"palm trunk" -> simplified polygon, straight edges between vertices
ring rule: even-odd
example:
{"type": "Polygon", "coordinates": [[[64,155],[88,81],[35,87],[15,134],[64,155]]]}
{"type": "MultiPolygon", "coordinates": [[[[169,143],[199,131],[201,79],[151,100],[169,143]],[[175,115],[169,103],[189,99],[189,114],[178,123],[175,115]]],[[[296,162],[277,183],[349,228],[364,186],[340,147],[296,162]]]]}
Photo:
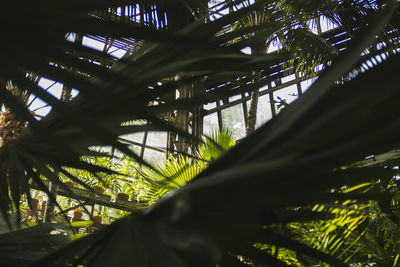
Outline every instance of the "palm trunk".
{"type": "Polygon", "coordinates": [[[22,121],[15,117],[15,116],[8,108],[4,108],[4,110],[0,115],[0,148],[1,148],[17,138],[25,127],[25,122],[22,121]]]}
{"type": "MultiPolygon", "coordinates": [[[[257,118],[257,110],[258,104],[259,90],[258,89],[254,90],[250,93],[250,105],[248,111],[246,123],[246,135],[250,134],[251,132],[255,131],[255,129],[257,118]]],[[[262,43],[251,47],[252,54],[255,55],[262,55],[266,53],[266,47],[264,43],[262,43]]],[[[256,79],[259,79],[260,73],[258,72],[253,72],[256,77],[252,80],[253,84],[256,82],[256,79]]]]}
{"type": "MultiPolygon", "coordinates": [[[[0,149],[18,137],[23,130],[26,126],[26,123],[15,116],[11,110],[5,106],[2,107],[3,112],[0,112],[0,149]]],[[[26,104],[27,100],[27,95],[16,87],[10,81],[7,85],[8,90],[24,104],[26,104]]]]}

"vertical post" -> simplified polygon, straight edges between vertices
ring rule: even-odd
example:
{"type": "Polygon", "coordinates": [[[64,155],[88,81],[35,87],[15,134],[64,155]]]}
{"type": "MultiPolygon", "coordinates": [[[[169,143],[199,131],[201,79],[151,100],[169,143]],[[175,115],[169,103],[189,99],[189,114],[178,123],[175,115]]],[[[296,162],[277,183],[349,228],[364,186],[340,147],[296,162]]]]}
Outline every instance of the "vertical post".
{"type": "Polygon", "coordinates": [[[220,100],[217,100],[216,102],[217,110],[217,114],[219,129],[220,131],[223,127],[222,118],[222,115],[220,107],[220,100]]]}
{"type": "Polygon", "coordinates": [[[276,112],[275,103],[274,99],[273,92],[270,92],[269,95],[270,100],[270,104],[272,116],[273,118],[276,117],[276,112]]]}
{"type": "Polygon", "coordinates": [[[248,117],[247,102],[245,99],[246,98],[245,93],[243,93],[241,94],[242,98],[242,105],[244,117],[245,124],[246,130],[248,126],[248,117]]]}
{"type": "Polygon", "coordinates": [[[296,85],[299,98],[302,94],[302,91],[300,79],[298,72],[295,72],[295,77],[297,81],[296,85]]]}
{"type": "Polygon", "coordinates": [[[145,146],[147,141],[148,133],[148,131],[145,131],[143,138],[142,143],[140,154],[140,159],[143,160],[145,150],[145,146]]]}
{"type": "MultiPolygon", "coordinates": [[[[49,199],[48,200],[46,203],[45,210],[44,208],[43,222],[50,223],[54,212],[55,205],[55,202],[54,202],[49,199]]],[[[53,182],[49,182],[49,190],[50,194],[54,196],[56,199],[57,195],[57,187],[53,182]]]]}
{"type": "MultiPolygon", "coordinates": [[[[193,122],[191,124],[192,128],[192,134],[197,138],[201,139],[203,132],[203,105],[197,105],[193,110],[191,121],[193,122]]],[[[204,93],[204,85],[202,81],[198,82],[197,82],[193,85],[191,93],[191,97],[196,97],[201,94],[204,93]]],[[[192,143],[191,146],[191,151],[198,151],[198,144],[196,143],[192,143]]]]}
{"type": "MultiPolygon", "coordinates": [[[[167,149],[166,158],[168,159],[170,155],[171,155],[174,153],[175,149],[174,150],[176,135],[176,133],[171,131],[168,131],[167,136],[167,149]]],[[[176,91],[174,90],[166,95],[164,98],[166,103],[175,101],[176,97],[176,91]]],[[[172,124],[173,124],[176,116],[174,111],[167,113],[168,121],[172,124]]]]}

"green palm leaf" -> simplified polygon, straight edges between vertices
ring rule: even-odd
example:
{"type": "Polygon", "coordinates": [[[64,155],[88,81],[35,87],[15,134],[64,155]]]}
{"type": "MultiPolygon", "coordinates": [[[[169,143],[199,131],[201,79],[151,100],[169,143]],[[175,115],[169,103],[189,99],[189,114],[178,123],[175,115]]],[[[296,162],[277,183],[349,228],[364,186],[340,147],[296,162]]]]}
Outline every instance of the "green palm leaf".
{"type": "MultiPolygon", "coordinates": [[[[394,1],[389,1],[378,18],[357,38],[347,52],[339,56],[304,96],[281,112],[279,116],[260,128],[214,162],[183,188],[158,202],[142,214],[133,214],[93,234],[83,238],[35,262],[32,266],[64,266],[68,264],[90,266],[128,266],[134,258],[134,264],[141,266],[241,266],[247,260],[261,264],[287,265],[282,261],[254,247],[256,243],[285,248],[303,257],[337,266],[345,266],[342,260],[292,238],[279,227],[290,221],[312,221],[327,215],[310,212],[312,206],[333,204],[350,199],[360,201],[373,200],[386,201],[391,199],[390,194],[378,192],[341,192],[340,187],[378,180],[382,177],[394,176],[394,171],[383,168],[335,170],[367,156],[392,149],[400,145],[397,133],[400,129],[397,105],[399,76],[395,72],[400,63],[398,54],[354,78],[347,74],[361,63],[360,55],[379,33],[397,7],[394,1]],[[300,207],[310,213],[296,212],[300,207]],[[338,83],[344,77],[347,81],[338,83]],[[381,80],[387,83],[382,87],[381,80]]],[[[94,154],[88,147],[99,145],[113,146],[127,155],[139,160],[138,156],[116,138],[135,129],[121,125],[127,121],[145,119],[151,126],[161,130],[178,130],[160,118],[160,113],[180,108],[191,108],[192,103],[202,103],[254,89],[258,85],[236,80],[238,76],[250,78],[253,69],[266,69],[289,56],[272,55],[254,56],[242,55],[235,46],[226,46],[226,40],[213,37],[229,25],[245,17],[264,4],[260,1],[209,23],[198,21],[174,33],[166,32],[160,33],[154,29],[114,21],[105,15],[103,19],[93,18],[91,11],[113,6],[106,1],[100,1],[95,7],[80,3],[68,12],[51,13],[54,25],[46,22],[48,11],[54,10],[57,4],[39,5],[39,19],[35,23],[48,33],[45,45],[35,37],[39,31],[25,33],[31,41],[28,48],[19,54],[21,41],[15,33],[10,33],[19,43],[1,51],[0,58],[6,63],[1,68],[0,104],[5,104],[29,125],[18,138],[0,147],[1,208],[4,216],[18,202],[22,194],[29,194],[29,189],[34,182],[47,191],[40,179],[41,174],[62,186],[57,174],[67,167],[87,170],[94,173],[111,171],[80,160],[81,156],[94,154]],[[102,34],[117,37],[137,34],[138,38],[153,41],[142,46],[134,55],[126,57],[110,69],[85,62],[79,56],[65,50],[78,47],[65,41],[65,34],[70,31],[78,32],[81,24],[81,33],[102,34]],[[156,106],[148,104],[181,85],[204,80],[205,76],[215,84],[223,78],[233,82],[209,94],[205,93],[194,99],[156,106]],[[52,114],[38,122],[7,88],[6,84],[10,79],[18,88],[39,96],[53,106],[52,114]],[[73,101],[64,103],[39,88],[25,73],[32,73],[62,82],[69,88],[77,88],[80,93],[73,101]],[[182,80],[174,81],[169,78],[185,73],[182,80]],[[121,31],[114,34],[110,30],[121,26],[121,31]],[[79,72],[71,73],[68,67],[75,67],[79,72]],[[157,87],[158,81],[171,80],[157,87]],[[12,54],[17,54],[15,61],[10,59],[12,54]]],[[[236,37],[243,37],[243,31],[238,31],[236,37]]],[[[77,52],[91,52],[81,47],[77,52]]],[[[17,7],[9,4],[11,11],[17,7]]],[[[97,51],[93,56],[101,56],[97,51]]]]}

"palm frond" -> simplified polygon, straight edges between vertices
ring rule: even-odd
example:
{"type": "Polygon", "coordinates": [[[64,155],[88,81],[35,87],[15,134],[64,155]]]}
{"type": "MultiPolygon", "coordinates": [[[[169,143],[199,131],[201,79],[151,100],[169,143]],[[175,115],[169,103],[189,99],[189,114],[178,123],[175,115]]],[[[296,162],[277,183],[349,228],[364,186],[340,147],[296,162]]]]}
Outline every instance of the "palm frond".
{"type": "Polygon", "coordinates": [[[0,258],[3,264],[10,266],[27,266],[47,254],[71,242],[71,239],[64,233],[68,232],[64,225],[48,224],[42,224],[36,226],[0,234],[0,258]]]}
{"type": "MultiPolygon", "coordinates": [[[[238,266],[255,243],[267,244],[292,250],[304,258],[309,258],[337,266],[346,266],[341,260],[292,238],[280,229],[279,225],[288,219],[281,216],[282,212],[317,205],[328,205],[349,200],[365,201],[372,200],[384,201],[391,199],[391,195],[384,192],[340,192],[342,186],[377,181],[383,177],[392,177],[397,172],[382,167],[358,169],[350,168],[343,170],[337,168],[361,159],[367,155],[389,150],[400,145],[397,135],[399,129],[398,114],[395,102],[398,97],[396,68],[400,63],[398,54],[377,66],[343,83],[334,83],[340,77],[345,76],[358,61],[361,53],[384,23],[379,22],[370,28],[370,35],[362,35],[347,53],[337,59],[304,96],[281,112],[278,117],[260,128],[218,159],[199,175],[197,180],[158,202],[143,215],[132,215],[89,237],[78,241],[64,250],[65,258],[55,253],[37,263],[43,266],[55,263],[78,263],[90,266],[105,266],[111,264],[103,257],[98,257],[98,251],[115,254],[116,240],[124,242],[126,250],[118,252],[117,265],[126,264],[134,248],[141,250],[136,258],[139,265],[168,266],[212,266],[218,263],[227,266],[227,262],[237,261],[238,266]],[[384,87],[378,82],[384,78],[387,82],[384,87]],[[376,88],[381,88],[380,94],[376,94],[376,88]],[[206,249],[205,244],[213,250],[206,249]],[[199,257],[205,260],[200,262],[199,257]]],[[[310,213],[308,220],[316,219],[315,213],[310,213]]],[[[388,5],[388,12],[394,9],[395,5],[388,5]]],[[[263,260],[273,262],[267,255],[263,260]]],[[[387,19],[387,12],[382,16],[387,19]]]]}
{"type": "MultiPolygon", "coordinates": [[[[340,169],[371,154],[383,152],[399,146],[398,133],[400,128],[397,104],[399,78],[395,71],[400,64],[400,55],[394,55],[384,62],[354,77],[347,74],[361,63],[360,55],[375,39],[397,8],[396,1],[389,1],[365,31],[361,31],[347,51],[336,58],[304,96],[281,112],[276,118],[260,128],[211,164],[190,183],[158,202],[142,214],[133,214],[38,260],[32,266],[64,266],[68,264],[91,266],[126,266],[133,260],[139,266],[241,266],[248,260],[262,264],[289,265],[269,253],[253,246],[258,243],[298,253],[299,257],[338,266],[346,266],[342,260],[291,237],[281,226],[288,222],[317,220],[326,215],[313,212],[312,207],[316,205],[331,205],[351,200],[360,202],[374,200],[384,203],[392,199],[391,193],[378,191],[364,192],[344,192],[341,187],[377,181],[395,175],[396,171],[380,167],[340,169]],[[301,208],[309,213],[296,212],[301,208]]],[[[122,126],[125,121],[143,120],[160,130],[174,130],[190,138],[190,134],[181,131],[161,118],[160,113],[180,108],[190,109],[193,103],[202,103],[253,89],[258,85],[236,80],[239,76],[251,77],[253,69],[269,70],[270,65],[286,59],[288,55],[244,55],[238,51],[238,47],[226,45],[226,39],[215,37],[227,26],[246,17],[265,3],[260,1],[210,22],[198,21],[184,28],[177,22],[178,32],[157,31],[153,28],[114,20],[114,16],[94,16],[93,10],[109,14],[108,7],[116,8],[126,2],[99,1],[95,6],[74,1],[76,7],[60,11],[59,5],[46,1],[37,6],[26,5],[30,8],[20,22],[28,23],[34,14],[38,17],[31,32],[24,28],[17,34],[6,29],[5,34],[17,40],[14,45],[1,49],[0,103],[4,104],[28,125],[18,137],[0,146],[1,211],[5,217],[11,208],[17,211],[21,195],[28,194],[30,187],[35,184],[48,191],[39,176],[45,175],[53,182],[63,186],[57,174],[69,167],[97,173],[111,171],[106,168],[82,161],[80,156],[93,155],[90,146],[112,146],[143,164],[150,166],[117,139],[119,135],[143,128],[122,126]],[[145,44],[132,55],[125,57],[111,68],[86,62],[69,49],[98,57],[104,55],[68,42],[64,35],[69,32],[102,35],[112,37],[135,36],[139,39],[152,41],[145,44]],[[231,81],[210,94],[204,93],[197,98],[152,107],[148,105],[183,84],[206,79],[231,81]],[[39,121],[25,108],[24,104],[6,88],[10,80],[21,90],[38,96],[52,106],[51,114],[39,121]],[[64,83],[69,88],[77,88],[80,94],[71,102],[63,102],[39,87],[26,73],[31,73],[64,83]],[[28,40],[26,47],[22,45],[21,35],[28,40]],[[43,39],[37,38],[42,31],[47,32],[43,39]],[[177,81],[170,80],[177,75],[184,78],[177,81]],[[157,85],[166,79],[169,83],[157,85]],[[78,71],[70,72],[71,66],[78,71]]],[[[246,30],[231,33],[230,38],[242,38],[246,30]]],[[[9,3],[4,10],[17,10],[16,5],[9,3]]],[[[176,2],[180,7],[186,9],[182,2],[176,2]]],[[[186,17],[176,19],[186,21],[186,17]]]]}
{"type": "MultiPolygon", "coordinates": [[[[150,166],[118,139],[119,135],[143,130],[142,128],[124,127],[122,123],[131,120],[145,119],[149,126],[161,130],[174,130],[190,139],[191,135],[178,129],[161,118],[149,104],[159,97],[171,91],[179,81],[165,86],[161,85],[152,90],[149,87],[166,78],[172,77],[181,72],[189,73],[198,72],[197,79],[201,80],[210,73],[206,66],[210,66],[210,62],[220,61],[220,66],[233,63],[239,67],[239,71],[247,72],[246,66],[255,61],[231,50],[221,53],[222,49],[205,38],[215,34],[228,22],[236,19],[234,14],[227,18],[223,18],[206,24],[198,23],[184,30],[180,34],[159,32],[152,29],[121,21],[115,21],[110,18],[97,17],[86,11],[87,6],[80,6],[67,16],[78,15],[68,20],[56,12],[46,16],[52,5],[43,10],[39,10],[37,23],[43,23],[40,29],[49,33],[43,40],[27,35],[32,42],[26,45],[30,48],[14,60],[7,58],[13,51],[4,51],[2,55],[7,63],[3,66],[2,81],[10,80],[19,88],[42,99],[52,107],[51,113],[45,118],[37,120],[13,94],[4,86],[0,89],[1,100],[19,119],[28,123],[29,127],[14,141],[3,145],[1,149],[4,198],[9,200],[4,202],[2,211],[5,216],[8,209],[19,202],[19,196],[26,193],[32,185],[36,185],[43,190],[48,191],[38,177],[43,174],[56,184],[68,190],[59,180],[58,173],[66,171],[61,167],[77,168],[95,173],[103,172],[110,173],[107,169],[83,162],[80,157],[94,154],[88,147],[95,146],[112,146],[144,165],[150,166]],[[90,34],[99,34],[110,37],[127,36],[128,31],[139,39],[155,40],[150,37],[170,36],[161,43],[156,45],[150,43],[141,47],[134,56],[124,58],[109,70],[107,66],[100,66],[92,62],[83,61],[79,52],[85,50],[85,56],[101,56],[98,51],[81,48],[79,44],[72,44],[64,38],[69,31],[90,34]],[[79,92],[78,96],[69,102],[63,102],[39,86],[24,74],[27,72],[61,82],[68,88],[76,88],[79,92]],[[120,32],[107,32],[107,29],[120,28],[120,32]],[[10,186],[12,194],[10,199],[7,191],[10,186]],[[54,19],[53,25],[47,24],[49,19],[54,19]],[[199,54],[190,59],[187,54],[199,54]],[[201,56],[214,51],[205,59],[201,56]],[[98,29],[104,32],[95,32],[90,29],[98,29]],[[40,46],[43,41],[47,46],[40,46]],[[71,73],[70,68],[76,70],[71,73]]],[[[244,15],[249,11],[239,10],[236,15],[244,15]]],[[[263,64],[272,60],[268,58],[259,62],[263,64]]],[[[85,186],[81,181],[71,176],[73,180],[85,186]]],[[[171,103],[169,108],[176,108],[177,103],[171,103]]],[[[206,101],[203,97],[196,101],[206,101]]],[[[186,109],[191,104],[185,103],[186,109]]],[[[18,205],[13,206],[18,210],[18,205]]]]}

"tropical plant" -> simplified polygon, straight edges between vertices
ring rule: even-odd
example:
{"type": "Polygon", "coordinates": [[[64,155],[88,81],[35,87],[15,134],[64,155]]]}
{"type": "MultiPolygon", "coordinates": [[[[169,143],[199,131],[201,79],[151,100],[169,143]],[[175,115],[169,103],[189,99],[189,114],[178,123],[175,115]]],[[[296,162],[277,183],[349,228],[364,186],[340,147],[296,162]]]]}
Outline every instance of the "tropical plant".
{"type": "Polygon", "coordinates": [[[66,234],[68,231],[64,225],[50,224],[42,224],[16,231],[1,234],[0,243],[2,264],[9,266],[25,266],[34,261],[44,256],[51,251],[55,251],[61,247],[64,246],[70,242],[70,238],[66,234]],[[20,249],[15,249],[17,247],[20,249]]]}
{"type": "Polygon", "coordinates": [[[205,165],[202,161],[198,161],[181,155],[177,157],[171,157],[166,160],[165,164],[161,163],[155,166],[155,169],[146,168],[146,169],[140,171],[141,175],[141,179],[143,179],[145,186],[144,194],[143,198],[153,203],[171,191],[179,189],[195,177],[204,169],[205,165]]]}
{"type": "Polygon", "coordinates": [[[197,156],[202,160],[205,160],[208,164],[221,156],[231,148],[235,145],[236,142],[233,137],[233,133],[228,129],[223,128],[217,131],[213,131],[210,135],[205,135],[205,137],[199,148],[199,152],[197,156]]]}
{"type": "Polygon", "coordinates": [[[198,149],[198,153],[191,157],[182,155],[175,157],[172,156],[163,163],[159,163],[153,168],[145,168],[137,171],[140,173],[140,178],[143,182],[145,186],[144,194],[141,197],[154,203],[166,194],[178,189],[188,183],[203,171],[211,162],[219,157],[228,150],[235,144],[232,134],[229,130],[221,129],[221,131],[213,131],[210,136],[206,136],[198,149]]]}
{"type": "MultiPolygon", "coordinates": [[[[115,193],[121,190],[121,186],[119,182],[118,183],[118,178],[125,175],[129,175],[125,171],[123,164],[125,162],[116,160],[109,156],[104,155],[103,157],[96,157],[92,156],[83,158],[83,161],[87,162],[87,163],[106,168],[113,171],[115,173],[106,175],[103,173],[95,174],[85,170],[72,169],[68,169],[69,174],[80,179],[87,186],[80,186],[83,188],[92,187],[96,186],[102,188],[111,190],[111,193],[115,193]]],[[[64,179],[68,180],[69,177],[61,173],[60,177],[64,179]]],[[[101,149],[98,150],[101,152],[101,149]]]]}
{"type": "MultiPolygon", "coordinates": [[[[377,11],[368,3],[359,3],[356,8],[350,1],[344,3],[334,0],[312,2],[307,0],[289,1],[267,1],[263,7],[253,11],[247,16],[238,21],[233,27],[234,29],[251,28],[254,32],[247,34],[246,39],[250,39],[249,46],[252,54],[261,55],[266,54],[269,49],[274,46],[278,53],[291,55],[283,64],[288,75],[301,71],[309,76],[316,75],[315,69],[319,66],[324,66],[328,64],[339,54],[339,50],[332,44],[326,41],[321,35],[322,31],[321,26],[329,23],[337,26],[346,28],[347,33],[351,36],[356,28],[360,28],[363,23],[368,23],[369,19],[377,11]],[[328,21],[323,24],[322,19],[328,21]]],[[[255,130],[258,101],[258,89],[250,91],[250,101],[246,118],[246,135],[255,130]]],[[[254,78],[253,83],[265,74],[265,70],[255,69],[253,73],[254,78]]],[[[273,83],[281,84],[280,79],[268,81],[264,80],[262,86],[273,83]]],[[[383,36],[371,44],[372,48],[377,42],[388,41],[383,36]]],[[[242,5],[249,6],[253,5],[255,1],[243,1],[242,5]]],[[[284,101],[274,99],[278,104],[278,111],[284,101]]]]}
{"type": "MultiPolygon", "coordinates": [[[[326,207],[350,200],[361,204],[369,201],[390,202],[393,198],[391,192],[380,190],[346,192],[343,188],[373,182],[379,186],[381,179],[395,176],[397,171],[383,166],[357,167],[350,165],[368,155],[381,153],[398,147],[399,113],[397,106],[399,77],[396,72],[400,62],[399,55],[392,51],[386,60],[376,60],[374,54],[361,55],[376,39],[397,9],[397,1],[388,1],[383,5],[374,5],[375,14],[368,24],[356,29],[348,49],[333,60],[305,95],[283,110],[277,117],[254,132],[208,166],[189,183],[142,213],[134,213],[108,226],[34,262],[31,266],[66,266],[70,265],[99,266],[244,266],[251,264],[258,266],[286,266],[300,262],[326,263],[335,266],[346,266],[342,259],[292,236],[284,230],[287,223],[318,221],[327,214],[312,208],[318,205],[326,207]],[[286,258],[275,257],[279,247],[288,251],[286,258]],[[367,61],[372,65],[368,70],[360,71],[359,66],[367,61]],[[288,256],[296,259],[288,262],[288,256]]],[[[177,31],[158,30],[148,26],[140,26],[127,19],[125,11],[119,20],[109,11],[136,1],[103,1],[90,2],[75,1],[60,8],[61,3],[52,1],[26,2],[23,10],[15,2],[7,2],[3,8],[4,25],[16,24],[21,31],[16,32],[5,26],[1,30],[10,42],[3,43],[1,52],[0,103],[6,105],[27,127],[17,136],[3,140],[0,150],[0,209],[6,219],[10,210],[18,211],[20,196],[25,193],[30,200],[30,187],[35,184],[50,194],[40,175],[63,187],[57,174],[61,173],[85,187],[82,181],[68,172],[68,168],[113,174],[112,170],[83,161],[81,156],[105,156],[89,147],[110,145],[144,165],[149,165],[118,140],[119,135],[146,130],[173,130],[190,139],[196,138],[161,119],[158,115],[178,109],[191,109],[194,105],[250,91],[264,82],[249,83],[253,69],[268,70],[273,65],[285,60],[290,55],[244,55],[239,51],[252,41],[241,37],[254,32],[253,27],[234,31],[226,35],[220,34],[223,29],[264,6],[268,1],[257,1],[212,21],[203,18],[177,31]],[[128,55],[110,68],[83,59],[97,57],[113,62],[107,55],[64,40],[68,32],[114,37],[132,37],[148,41],[134,54],[128,55]],[[21,90],[37,95],[52,106],[52,113],[38,121],[6,86],[10,80],[21,90]],[[62,102],[36,85],[27,72],[62,82],[69,88],[77,88],[79,95],[70,102],[62,102]],[[210,83],[209,88],[195,97],[148,105],[180,87],[192,84],[197,81],[210,83]],[[147,124],[123,127],[123,122],[145,118],[147,124]],[[231,39],[239,39],[236,44],[228,44],[231,39]],[[21,20],[11,19],[17,13],[21,20]],[[78,71],[71,73],[70,66],[78,71]]],[[[190,14],[197,13],[179,0],[170,6],[163,1],[148,1],[150,6],[165,6],[170,12],[177,5],[190,14]]],[[[356,7],[375,1],[343,1],[356,7]]],[[[230,8],[233,2],[227,1],[220,9],[230,8]]],[[[136,6],[129,6],[132,14],[136,14],[136,6]]],[[[150,18],[149,12],[139,14],[144,18],[150,18]]],[[[165,21],[165,13],[156,13],[165,21]]],[[[190,4],[204,3],[194,0],[190,4]]]]}

